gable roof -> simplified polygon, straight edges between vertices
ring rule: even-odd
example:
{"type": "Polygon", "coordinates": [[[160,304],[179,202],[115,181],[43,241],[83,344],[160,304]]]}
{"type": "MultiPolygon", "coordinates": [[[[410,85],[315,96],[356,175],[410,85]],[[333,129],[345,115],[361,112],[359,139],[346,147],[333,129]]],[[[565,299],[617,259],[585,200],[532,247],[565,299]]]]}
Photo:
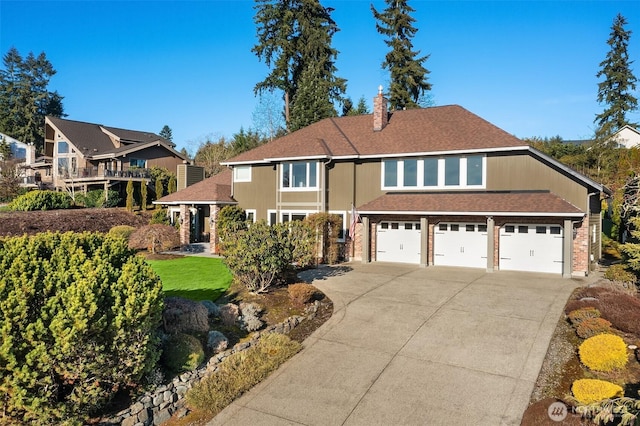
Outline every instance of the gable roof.
{"type": "Polygon", "coordinates": [[[391,114],[387,125],[380,131],[373,131],[373,114],[329,118],[325,119],[230,159],[224,163],[228,165],[268,162],[288,159],[335,158],[370,158],[392,156],[401,154],[410,155],[432,154],[448,152],[467,152],[518,148],[525,149],[527,145],[517,138],[458,105],[451,105],[409,110],[395,111],[391,114]]]}
{"type": "Polygon", "coordinates": [[[445,214],[462,215],[535,216],[565,216],[580,217],[584,216],[584,212],[558,196],[547,191],[489,191],[485,192],[449,192],[415,193],[387,193],[357,208],[361,214],[382,214],[392,212],[396,214],[432,214],[441,215],[445,214]]]}
{"type": "Polygon", "coordinates": [[[154,133],[141,131],[130,130],[104,126],[99,124],[90,123],[47,116],[46,121],[50,122],[56,128],[67,138],[69,143],[73,144],[82,155],[86,157],[98,156],[108,154],[117,154],[126,151],[143,149],[154,144],[163,145],[181,158],[185,159],[183,155],[174,150],[175,144],[154,133]],[[122,146],[117,149],[109,135],[111,135],[120,140],[122,146]]]}
{"type": "Polygon", "coordinates": [[[181,190],[163,197],[153,202],[155,204],[175,205],[184,204],[238,204],[231,196],[231,191],[232,169],[226,169],[218,174],[189,186],[181,190]]]}

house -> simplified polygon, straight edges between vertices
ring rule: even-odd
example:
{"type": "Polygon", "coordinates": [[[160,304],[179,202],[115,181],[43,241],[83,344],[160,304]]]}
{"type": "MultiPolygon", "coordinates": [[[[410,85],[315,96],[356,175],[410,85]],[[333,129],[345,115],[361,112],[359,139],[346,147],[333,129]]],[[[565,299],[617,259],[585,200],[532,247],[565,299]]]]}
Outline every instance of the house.
{"type": "Polygon", "coordinates": [[[640,146],[640,131],[633,127],[628,125],[625,125],[612,136],[612,139],[616,141],[619,147],[629,148],[636,147],[640,146]]]}
{"type": "MultiPolygon", "coordinates": [[[[41,168],[44,164],[42,159],[36,159],[36,150],[34,145],[29,143],[25,143],[18,140],[3,133],[0,133],[0,144],[8,144],[10,151],[10,158],[14,161],[17,168],[17,174],[20,179],[20,185],[24,187],[35,187],[42,181],[40,172],[41,168]]],[[[0,160],[2,160],[2,155],[0,155],[0,160]]]]}
{"type": "Polygon", "coordinates": [[[180,153],[176,151],[173,143],[153,133],[141,131],[129,130],[47,116],[45,120],[45,142],[44,146],[45,158],[50,158],[50,167],[53,187],[59,190],[68,189],[80,189],[84,191],[91,189],[119,189],[130,180],[147,183],[150,179],[149,170],[155,166],[165,168],[176,174],[177,166],[188,160],[180,153]]]}
{"type": "MultiPolygon", "coordinates": [[[[183,222],[190,219],[191,208],[201,203],[209,204],[208,219],[213,229],[220,206],[235,202],[249,213],[252,220],[265,220],[271,223],[299,220],[314,212],[333,212],[342,218],[346,250],[350,259],[366,262],[402,262],[423,265],[444,265],[482,268],[488,271],[503,270],[546,272],[566,276],[589,274],[601,256],[601,200],[612,194],[607,188],[538,151],[513,136],[457,105],[388,112],[386,99],[380,92],[374,99],[374,113],[369,115],[328,118],[232,158],[225,163],[232,171],[216,181],[215,185],[229,185],[229,191],[194,199],[174,193],[174,200],[183,203],[180,208],[183,222]],[[356,226],[353,240],[345,235],[355,206],[361,219],[356,226]]],[[[209,235],[215,244],[215,231],[209,235]]]]}

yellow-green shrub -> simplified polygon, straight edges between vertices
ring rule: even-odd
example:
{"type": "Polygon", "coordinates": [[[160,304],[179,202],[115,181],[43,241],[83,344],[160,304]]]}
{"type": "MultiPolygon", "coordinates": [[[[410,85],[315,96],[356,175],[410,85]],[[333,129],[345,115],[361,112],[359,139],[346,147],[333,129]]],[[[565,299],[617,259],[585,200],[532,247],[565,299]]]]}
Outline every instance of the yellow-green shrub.
{"type": "Polygon", "coordinates": [[[179,333],[171,336],[163,346],[163,350],[161,359],[164,365],[171,371],[177,373],[194,370],[203,362],[205,356],[202,344],[196,337],[187,334],[179,333]]]}
{"type": "Polygon", "coordinates": [[[128,225],[118,225],[111,228],[107,234],[119,237],[120,237],[128,241],[130,235],[134,232],[136,228],[128,225]]]}
{"type": "Polygon", "coordinates": [[[572,386],[572,393],[577,401],[582,404],[591,404],[595,402],[622,396],[623,394],[623,388],[611,382],[595,379],[580,379],[575,381],[572,386]]]}
{"type": "Polygon", "coordinates": [[[626,344],[621,337],[611,334],[599,334],[585,340],[579,347],[579,356],[582,363],[590,369],[605,372],[623,368],[626,364],[628,360],[626,344]]]}

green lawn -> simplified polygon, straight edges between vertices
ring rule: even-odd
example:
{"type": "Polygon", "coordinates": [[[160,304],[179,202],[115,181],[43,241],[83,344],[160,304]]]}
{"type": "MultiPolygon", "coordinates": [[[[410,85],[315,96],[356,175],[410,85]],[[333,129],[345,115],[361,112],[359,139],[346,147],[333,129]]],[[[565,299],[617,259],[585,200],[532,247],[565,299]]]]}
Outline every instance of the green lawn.
{"type": "Polygon", "coordinates": [[[224,264],[221,259],[195,256],[186,256],[181,258],[166,260],[146,260],[161,278],[165,295],[186,298],[193,300],[210,300],[214,301],[222,295],[230,286],[232,279],[232,275],[224,264]]]}

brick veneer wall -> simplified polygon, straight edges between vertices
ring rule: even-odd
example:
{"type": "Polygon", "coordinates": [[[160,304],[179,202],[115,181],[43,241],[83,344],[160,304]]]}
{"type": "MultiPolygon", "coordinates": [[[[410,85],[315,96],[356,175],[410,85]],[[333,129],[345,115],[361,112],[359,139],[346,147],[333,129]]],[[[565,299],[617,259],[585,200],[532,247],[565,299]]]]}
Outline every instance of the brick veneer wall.
{"type": "Polygon", "coordinates": [[[217,227],[217,223],[218,215],[221,209],[219,205],[210,205],[210,252],[213,254],[219,254],[219,237],[217,227]]]}
{"type": "Polygon", "coordinates": [[[589,271],[589,227],[589,219],[587,216],[581,223],[577,224],[576,231],[576,236],[573,240],[573,252],[572,275],[587,275],[589,271]]]}
{"type": "Polygon", "coordinates": [[[190,211],[188,205],[180,205],[180,232],[179,230],[180,238],[180,243],[183,247],[190,244],[190,211]]]}

